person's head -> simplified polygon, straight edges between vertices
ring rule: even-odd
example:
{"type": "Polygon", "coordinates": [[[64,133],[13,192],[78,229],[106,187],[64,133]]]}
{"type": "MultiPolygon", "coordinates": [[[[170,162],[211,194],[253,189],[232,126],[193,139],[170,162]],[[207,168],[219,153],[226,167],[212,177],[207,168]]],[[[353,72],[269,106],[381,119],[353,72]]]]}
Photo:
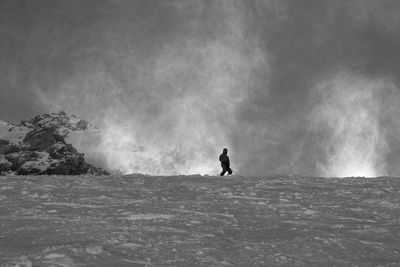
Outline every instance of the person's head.
{"type": "Polygon", "coordinates": [[[226,148],[223,149],[223,154],[227,154],[228,153],[228,149],[226,148]]]}

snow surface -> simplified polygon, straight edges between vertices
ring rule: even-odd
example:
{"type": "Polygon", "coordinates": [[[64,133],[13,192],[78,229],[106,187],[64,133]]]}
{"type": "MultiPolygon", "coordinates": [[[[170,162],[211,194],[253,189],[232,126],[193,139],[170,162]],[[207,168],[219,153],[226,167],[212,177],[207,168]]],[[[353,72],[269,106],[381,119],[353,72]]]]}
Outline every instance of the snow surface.
{"type": "Polygon", "coordinates": [[[0,120],[0,139],[7,140],[9,140],[11,143],[16,144],[21,143],[26,134],[32,129],[29,129],[29,128],[21,126],[17,126],[13,124],[0,120]]]}
{"type": "Polygon", "coordinates": [[[182,176],[160,177],[140,175],[118,176],[0,176],[0,266],[227,266],[400,266],[400,179],[386,177],[367,179],[360,178],[334,179],[278,176],[261,178],[182,176]]]}

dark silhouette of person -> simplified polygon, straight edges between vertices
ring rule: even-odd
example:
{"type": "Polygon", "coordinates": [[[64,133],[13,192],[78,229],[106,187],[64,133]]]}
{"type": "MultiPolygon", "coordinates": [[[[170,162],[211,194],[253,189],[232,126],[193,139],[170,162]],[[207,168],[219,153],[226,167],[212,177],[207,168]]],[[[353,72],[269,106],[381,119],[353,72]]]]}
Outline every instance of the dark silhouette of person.
{"type": "Polygon", "coordinates": [[[221,162],[222,172],[221,171],[220,176],[224,176],[227,171],[229,176],[231,173],[232,175],[232,170],[230,168],[230,162],[229,158],[227,154],[229,149],[225,148],[224,147],[223,152],[219,157],[219,161],[221,162]]]}

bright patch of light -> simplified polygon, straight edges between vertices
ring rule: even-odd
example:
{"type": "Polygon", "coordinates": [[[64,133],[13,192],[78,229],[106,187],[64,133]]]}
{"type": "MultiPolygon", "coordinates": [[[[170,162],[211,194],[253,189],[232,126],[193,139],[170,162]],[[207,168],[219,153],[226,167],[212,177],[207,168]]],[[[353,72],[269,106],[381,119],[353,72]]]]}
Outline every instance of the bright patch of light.
{"type": "Polygon", "coordinates": [[[388,145],[386,139],[386,133],[381,124],[381,114],[386,107],[382,106],[384,102],[381,98],[386,95],[396,94],[395,87],[384,81],[372,81],[362,77],[342,74],[327,82],[321,83],[316,89],[316,95],[319,102],[315,109],[312,117],[313,125],[318,133],[319,138],[318,143],[323,145],[322,150],[324,154],[324,160],[317,162],[317,166],[322,175],[330,177],[351,177],[355,176],[374,177],[380,175],[384,175],[386,170],[385,159],[385,155],[388,149],[388,145]]]}
{"type": "Polygon", "coordinates": [[[340,171],[337,174],[338,177],[373,177],[377,176],[377,175],[374,168],[369,164],[367,163],[368,164],[363,164],[355,166],[346,166],[340,171]]]}

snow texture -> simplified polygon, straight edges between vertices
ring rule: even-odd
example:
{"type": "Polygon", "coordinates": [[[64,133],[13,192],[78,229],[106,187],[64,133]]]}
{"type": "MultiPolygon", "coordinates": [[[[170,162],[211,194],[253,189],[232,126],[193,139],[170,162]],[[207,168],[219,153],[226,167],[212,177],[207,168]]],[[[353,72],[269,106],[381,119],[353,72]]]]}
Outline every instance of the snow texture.
{"type": "Polygon", "coordinates": [[[400,266],[400,260],[400,218],[400,179],[386,177],[367,179],[360,178],[334,179],[281,176],[258,178],[183,176],[158,177],[142,175],[110,176],[8,176],[0,177],[0,266],[208,266],[400,266]]]}

